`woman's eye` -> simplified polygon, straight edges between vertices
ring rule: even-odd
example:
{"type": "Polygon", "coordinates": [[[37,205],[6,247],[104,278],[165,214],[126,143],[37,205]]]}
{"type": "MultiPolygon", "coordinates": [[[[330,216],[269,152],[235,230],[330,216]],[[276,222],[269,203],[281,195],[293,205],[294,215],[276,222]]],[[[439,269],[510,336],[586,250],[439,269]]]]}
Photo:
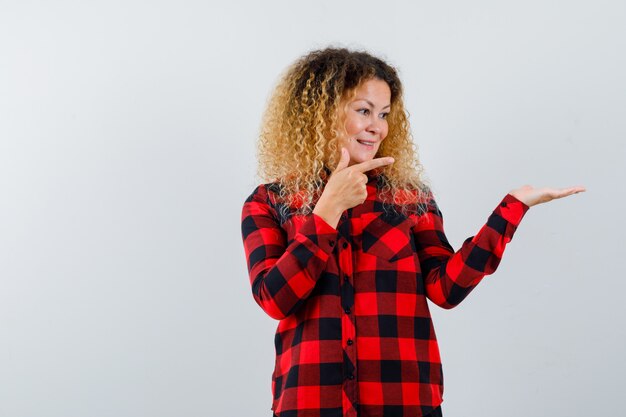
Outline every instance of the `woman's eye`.
{"type": "Polygon", "coordinates": [[[383,113],[379,116],[383,119],[386,119],[389,113],[383,113]]]}
{"type": "Polygon", "coordinates": [[[369,109],[362,108],[364,109],[359,109],[358,112],[364,115],[369,115],[369,109]]]}

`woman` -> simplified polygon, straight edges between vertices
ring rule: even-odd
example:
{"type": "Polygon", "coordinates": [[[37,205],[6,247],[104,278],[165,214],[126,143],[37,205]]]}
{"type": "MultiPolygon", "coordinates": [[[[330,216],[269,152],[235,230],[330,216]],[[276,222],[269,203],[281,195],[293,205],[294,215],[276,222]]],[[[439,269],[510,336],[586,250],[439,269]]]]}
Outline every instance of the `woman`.
{"type": "Polygon", "coordinates": [[[259,142],[259,173],[268,182],[257,187],[242,206],[242,233],[254,299],[267,314],[279,321],[275,337],[276,359],[272,382],[274,416],[441,416],[443,380],[439,351],[426,298],[442,308],[452,308],[462,301],[484,276],[493,273],[524,214],[532,206],[583,191],[583,187],[557,189],[526,186],[508,192],[481,229],[455,253],[444,233],[442,215],[423,177],[402,100],[402,86],[395,69],[369,53],[330,48],[309,53],[290,67],[277,86],[266,111],[259,142]]]}

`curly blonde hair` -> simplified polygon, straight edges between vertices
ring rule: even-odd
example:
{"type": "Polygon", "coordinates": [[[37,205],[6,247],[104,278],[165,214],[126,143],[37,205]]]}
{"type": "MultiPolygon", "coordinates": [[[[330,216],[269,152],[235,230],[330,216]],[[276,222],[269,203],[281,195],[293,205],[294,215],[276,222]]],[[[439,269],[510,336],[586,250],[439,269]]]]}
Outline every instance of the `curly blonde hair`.
{"type": "Polygon", "coordinates": [[[353,51],[343,48],[327,48],[310,52],[291,65],[282,76],[269,100],[263,119],[258,144],[258,175],[262,181],[274,183],[283,216],[311,213],[333,168],[337,166],[340,158],[339,139],[345,132],[343,116],[347,101],[354,97],[357,88],[362,82],[375,78],[385,81],[391,90],[391,108],[387,117],[388,125],[388,134],[382,142],[375,157],[392,156],[396,162],[371,172],[378,177],[378,192],[386,211],[390,208],[405,215],[412,213],[423,213],[426,209],[425,198],[429,191],[411,134],[408,116],[403,103],[402,85],[395,69],[380,59],[364,51],[353,51]]]}

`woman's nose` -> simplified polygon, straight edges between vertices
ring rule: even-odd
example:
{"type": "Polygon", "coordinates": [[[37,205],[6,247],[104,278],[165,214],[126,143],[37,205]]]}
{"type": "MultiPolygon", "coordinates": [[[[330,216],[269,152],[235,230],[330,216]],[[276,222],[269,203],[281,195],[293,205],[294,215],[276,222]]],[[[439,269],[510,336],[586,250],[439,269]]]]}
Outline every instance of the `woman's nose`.
{"type": "Polygon", "coordinates": [[[381,132],[382,128],[382,123],[384,123],[384,121],[378,117],[373,117],[370,121],[368,128],[368,131],[372,132],[377,134],[381,132]]]}

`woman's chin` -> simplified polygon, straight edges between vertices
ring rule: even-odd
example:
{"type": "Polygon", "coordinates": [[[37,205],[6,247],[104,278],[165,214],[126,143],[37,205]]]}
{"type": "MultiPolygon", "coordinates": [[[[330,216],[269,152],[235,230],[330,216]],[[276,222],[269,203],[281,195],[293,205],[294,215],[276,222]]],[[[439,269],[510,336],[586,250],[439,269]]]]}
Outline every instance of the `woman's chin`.
{"type": "Polygon", "coordinates": [[[350,165],[358,164],[364,162],[374,159],[375,154],[373,153],[370,155],[361,155],[363,154],[355,155],[351,156],[351,160],[350,165]]]}

